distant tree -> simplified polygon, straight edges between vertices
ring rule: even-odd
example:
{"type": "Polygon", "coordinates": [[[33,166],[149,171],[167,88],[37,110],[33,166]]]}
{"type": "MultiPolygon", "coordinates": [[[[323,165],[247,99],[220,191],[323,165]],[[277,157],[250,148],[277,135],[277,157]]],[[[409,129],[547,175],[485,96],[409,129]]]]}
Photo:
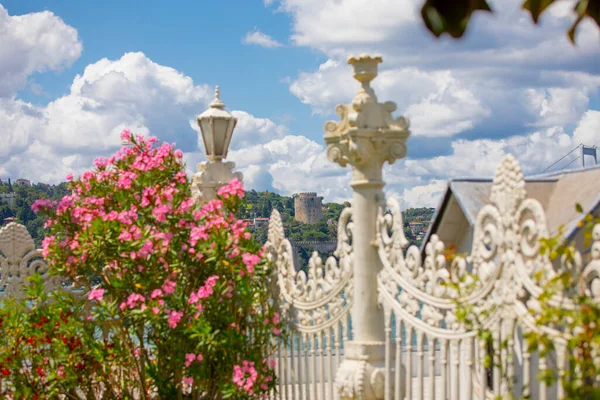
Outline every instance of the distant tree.
{"type": "Polygon", "coordinates": [[[286,209],[294,210],[294,197],[290,197],[285,200],[285,205],[286,209]]]}
{"type": "MultiPolygon", "coordinates": [[[[454,38],[458,38],[462,37],[468,25],[473,12],[477,11],[494,12],[486,0],[426,0],[421,10],[421,14],[426,27],[431,32],[437,37],[443,34],[448,34],[454,38]]],[[[577,18],[568,31],[569,38],[573,44],[575,40],[575,32],[580,22],[587,17],[592,18],[600,28],[600,0],[577,0],[574,9],[577,18]]],[[[545,12],[548,7],[559,0],[525,0],[522,6],[522,8],[528,11],[531,15],[533,22],[537,24],[541,15],[545,12]]]]}
{"type": "Polygon", "coordinates": [[[273,206],[272,207],[276,209],[280,212],[282,212],[284,208],[284,206],[281,201],[282,200],[276,199],[272,202],[273,206]]]}
{"type": "Polygon", "coordinates": [[[8,183],[9,193],[12,193],[13,191],[12,182],[11,184],[11,180],[12,179],[8,178],[8,183]]]}
{"type": "Polygon", "coordinates": [[[8,205],[9,204],[1,203],[0,208],[0,223],[2,223],[3,222],[5,218],[14,217],[14,213],[13,212],[8,205]]]}

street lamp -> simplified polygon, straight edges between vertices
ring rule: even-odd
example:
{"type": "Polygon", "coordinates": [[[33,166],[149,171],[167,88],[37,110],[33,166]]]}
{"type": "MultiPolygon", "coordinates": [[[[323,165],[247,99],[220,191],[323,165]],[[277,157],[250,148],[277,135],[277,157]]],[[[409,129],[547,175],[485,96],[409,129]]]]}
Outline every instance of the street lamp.
{"type": "Polygon", "coordinates": [[[225,110],[225,105],[220,99],[220,90],[218,85],[215,90],[215,97],[208,109],[197,117],[197,122],[202,135],[207,160],[197,165],[197,172],[192,178],[192,194],[196,202],[203,204],[215,198],[218,189],[235,178],[241,181],[243,177],[240,172],[233,172],[235,162],[222,162],[226,158],[237,119],[225,110]]]}

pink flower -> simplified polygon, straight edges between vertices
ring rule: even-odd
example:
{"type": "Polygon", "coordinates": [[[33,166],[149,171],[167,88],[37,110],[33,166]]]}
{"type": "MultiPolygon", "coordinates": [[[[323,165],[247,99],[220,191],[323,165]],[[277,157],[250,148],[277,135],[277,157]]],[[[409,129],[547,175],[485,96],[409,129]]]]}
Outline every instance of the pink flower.
{"type": "Polygon", "coordinates": [[[163,293],[162,292],[160,289],[154,289],[151,294],[151,298],[154,299],[162,297],[163,293]]]}
{"type": "Polygon", "coordinates": [[[108,160],[102,157],[97,157],[99,158],[94,159],[93,164],[98,168],[106,167],[108,164],[108,160]]]}
{"type": "Polygon", "coordinates": [[[174,293],[176,287],[176,283],[168,279],[167,279],[162,286],[162,289],[165,294],[170,294],[174,293]]]}
{"type": "Polygon", "coordinates": [[[281,329],[274,327],[272,329],[273,334],[277,336],[281,334],[281,329]]]}
{"type": "MultiPolygon", "coordinates": [[[[205,284],[199,288],[197,292],[192,292],[189,299],[189,304],[196,304],[199,300],[204,299],[208,297],[213,294],[217,279],[219,278],[216,274],[206,279],[205,284]]],[[[199,309],[200,312],[200,306],[199,309]]]]}
{"type": "Polygon", "coordinates": [[[171,329],[175,328],[179,323],[180,322],[183,315],[183,312],[173,311],[170,312],[168,319],[168,324],[171,329]]]}
{"type": "Polygon", "coordinates": [[[101,301],[103,298],[104,290],[106,289],[100,288],[96,288],[91,290],[88,296],[88,300],[94,300],[101,301]]]}
{"type": "Polygon", "coordinates": [[[56,240],[55,236],[51,235],[45,237],[42,242],[42,254],[45,259],[49,256],[50,247],[55,244],[55,240],[56,240]]]}
{"type": "Polygon", "coordinates": [[[189,353],[185,355],[185,359],[186,359],[185,363],[185,367],[188,368],[196,359],[196,355],[192,353],[189,353]]]}
{"type": "Polygon", "coordinates": [[[133,293],[128,296],[127,303],[126,303],[129,308],[133,308],[137,305],[138,301],[139,303],[143,303],[145,300],[144,296],[141,295],[136,293],[133,293]]]}
{"type": "Polygon", "coordinates": [[[152,212],[157,221],[158,222],[162,222],[166,221],[166,216],[169,211],[170,211],[170,207],[166,205],[162,204],[154,208],[152,212]]]}
{"type": "Polygon", "coordinates": [[[260,261],[260,257],[254,254],[247,253],[243,253],[245,254],[242,254],[242,260],[246,266],[248,273],[253,274],[255,265],[259,263],[260,261]]]}
{"type": "Polygon", "coordinates": [[[129,143],[131,139],[131,133],[128,129],[124,129],[121,133],[120,135],[120,139],[125,142],[129,143]]]}
{"type": "Polygon", "coordinates": [[[34,213],[38,213],[41,210],[45,211],[50,209],[57,205],[57,203],[58,202],[45,199],[38,199],[33,203],[31,207],[34,213]]]}
{"type": "Polygon", "coordinates": [[[194,381],[194,378],[192,377],[186,377],[181,381],[185,384],[184,385],[192,386],[194,381]]]}
{"type": "Polygon", "coordinates": [[[220,196],[224,198],[228,198],[231,196],[235,196],[240,198],[244,198],[244,188],[242,183],[238,179],[234,179],[226,185],[220,188],[217,193],[220,196]]]}
{"type": "Polygon", "coordinates": [[[74,174],[70,173],[66,175],[66,180],[70,182],[73,180],[73,175],[74,174]]]}
{"type": "Polygon", "coordinates": [[[253,392],[253,387],[258,377],[258,373],[254,367],[254,363],[247,361],[242,361],[242,366],[236,365],[234,367],[234,372],[232,380],[236,385],[251,395],[253,392]]]}
{"type": "Polygon", "coordinates": [[[154,307],[153,306],[152,311],[155,315],[160,313],[160,308],[156,307],[154,307]]]}
{"type": "Polygon", "coordinates": [[[280,314],[276,312],[275,314],[274,312],[273,319],[273,323],[276,325],[278,325],[280,321],[280,314]]]}

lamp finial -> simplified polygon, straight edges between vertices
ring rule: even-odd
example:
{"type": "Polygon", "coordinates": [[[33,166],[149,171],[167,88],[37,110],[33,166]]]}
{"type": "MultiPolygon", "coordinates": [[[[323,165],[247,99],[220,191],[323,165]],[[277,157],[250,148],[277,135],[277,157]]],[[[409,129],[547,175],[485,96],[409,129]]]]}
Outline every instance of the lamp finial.
{"type": "Polygon", "coordinates": [[[221,109],[225,108],[225,104],[220,100],[220,89],[218,85],[215,88],[215,97],[213,101],[211,102],[210,107],[213,108],[217,108],[221,109]]]}

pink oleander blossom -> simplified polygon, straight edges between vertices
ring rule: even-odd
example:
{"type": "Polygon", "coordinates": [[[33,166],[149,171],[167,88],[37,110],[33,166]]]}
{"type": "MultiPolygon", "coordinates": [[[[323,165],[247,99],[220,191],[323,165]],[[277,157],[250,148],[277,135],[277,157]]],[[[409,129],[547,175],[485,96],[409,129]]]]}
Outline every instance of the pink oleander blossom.
{"type": "Polygon", "coordinates": [[[227,185],[223,186],[218,190],[217,194],[224,198],[228,198],[231,196],[235,196],[239,198],[244,198],[244,188],[242,182],[236,178],[230,181],[227,185]]]}
{"type": "Polygon", "coordinates": [[[58,202],[54,201],[45,199],[38,199],[33,203],[31,207],[34,213],[38,213],[41,210],[47,210],[52,208],[56,206],[58,202]]]}
{"type": "Polygon", "coordinates": [[[185,355],[185,367],[188,368],[196,359],[196,355],[193,353],[189,353],[185,355]]]}
{"type": "Polygon", "coordinates": [[[174,311],[174,310],[169,313],[168,322],[168,326],[173,329],[178,325],[181,320],[183,316],[183,312],[174,311]]]}
{"type": "Polygon", "coordinates": [[[254,366],[254,362],[251,362],[244,360],[241,366],[237,365],[234,366],[234,372],[232,380],[237,386],[249,394],[253,394],[253,388],[256,381],[258,377],[258,374],[254,366]]]}
{"type": "Polygon", "coordinates": [[[88,296],[88,300],[91,300],[102,301],[104,292],[105,290],[102,288],[95,288],[91,290],[88,296]]]}
{"type": "Polygon", "coordinates": [[[175,282],[171,280],[167,279],[162,286],[162,291],[166,294],[172,294],[175,292],[176,286],[176,282],[175,282]]]}
{"type": "Polygon", "coordinates": [[[247,253],[243,253],[245,254],[242,254],[242,260],[245,265],[247,270],[249,274],[253,274],[255,265],[259,263],[260,261],[260,257],[254,254],[247,253]]]}

